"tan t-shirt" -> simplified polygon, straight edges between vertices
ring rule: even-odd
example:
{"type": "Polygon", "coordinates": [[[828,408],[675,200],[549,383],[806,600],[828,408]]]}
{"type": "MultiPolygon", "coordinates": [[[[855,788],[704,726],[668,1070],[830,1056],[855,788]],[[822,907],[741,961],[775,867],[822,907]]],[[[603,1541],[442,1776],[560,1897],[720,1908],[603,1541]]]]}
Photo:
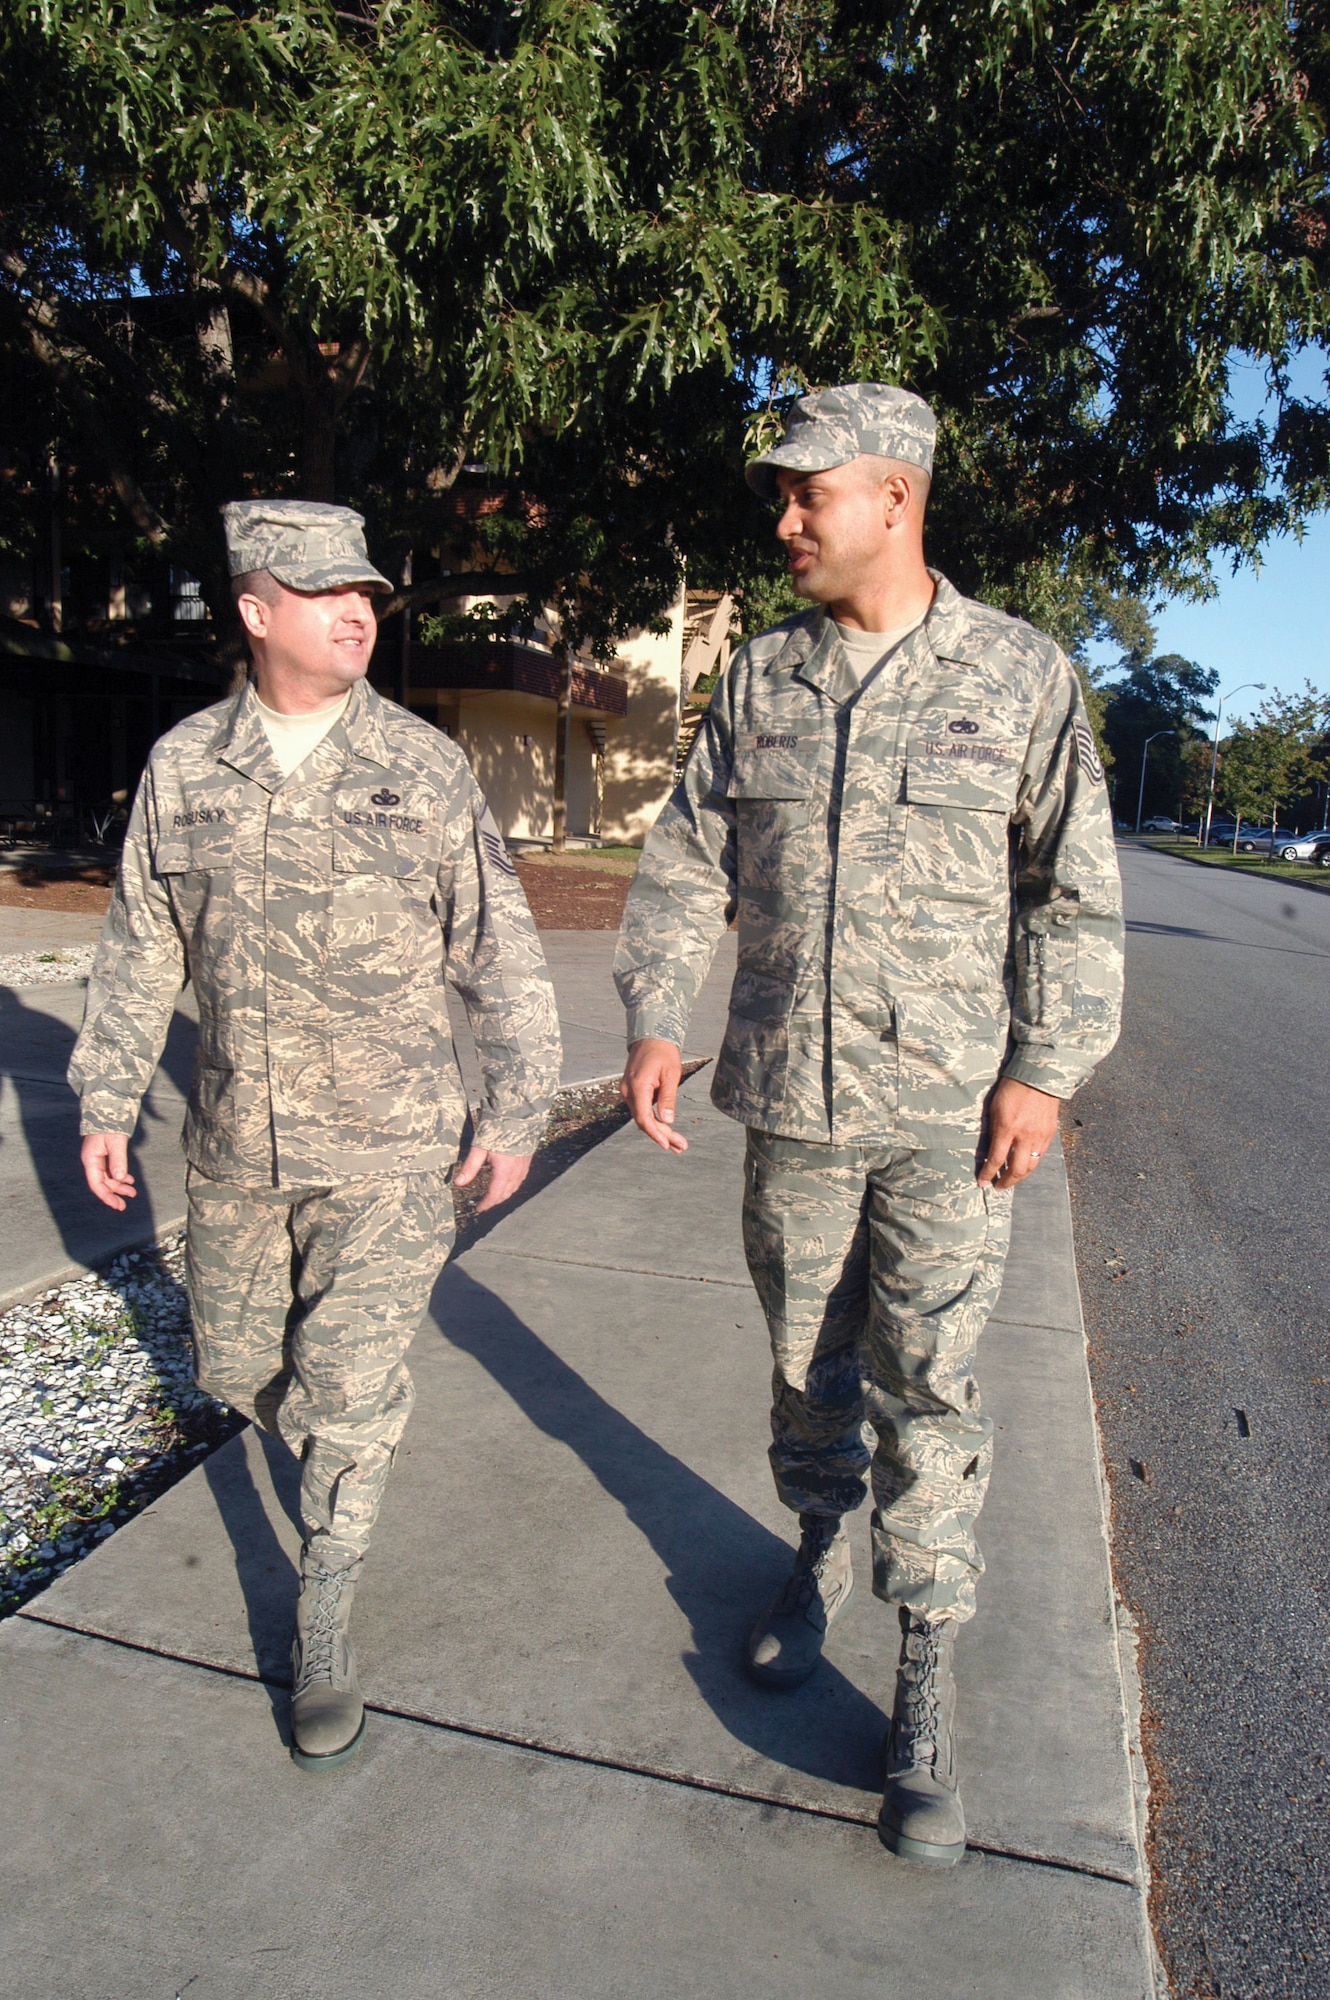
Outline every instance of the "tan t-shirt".
{"type": "Polygon", "coordinates": [[[315,710],[295,715],[289,715],[273,711],[256,697],[256,704],[266,734],[283,777],[289,776],[324,738],[346,710],[350,697],[349,688],[346,694],[315,710]]]}
{"type": "Polygon", "coordinates": [[[923,619],[915,619],[905,626],[886,632],[869,632],[846,627],[838,621],[833,621],[852,668],[860,685],[872,670],[921,623],[923,619]]]}

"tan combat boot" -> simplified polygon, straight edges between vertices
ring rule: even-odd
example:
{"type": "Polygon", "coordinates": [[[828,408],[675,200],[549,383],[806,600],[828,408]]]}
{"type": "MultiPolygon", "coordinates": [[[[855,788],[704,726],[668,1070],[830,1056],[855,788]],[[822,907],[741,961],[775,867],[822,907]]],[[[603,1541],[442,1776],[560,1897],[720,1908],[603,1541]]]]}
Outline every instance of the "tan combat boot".
{"type": "Polygon", "coordinates": [[[813,1672],[820,1658],[827,1628],[848,1606],[853,1589],[849,1538],[839,1517],[804,1514],[799,1516],[802,1535],[793,1570],[785,1588],[753,1630],[748,1643],[747,1662],[750,1674],[765,1686],[790,1690],[802,1684],[813,1672]]]}
{"type": "Polygon", "coordinates": [[[296,1630],[292,1651],[293,1687],[291,1714],[291,1756],[303,1769],[324,1770],[343,1763],[357,1750],[365,1732],[365,1716],[347,1630],[360,1562],[334,1568],[321,1568],[306,1548],[302,1555],[302,1583],[296,1610],[296,1630]]]}
{"type": "Polygon", "coordinates": [[[954,1746],[955,1686],[952,1657],[958,1622],[952,1619],[930,1622],[900,1608],[902,1642],[892,1719],[886,1739],[886,1788],[878,1823],[880,1838],[889,1849],[907,1859],[938,1866],[955,1865],[965,1850],[965,1818],[957,1778],[954,1746]]]}

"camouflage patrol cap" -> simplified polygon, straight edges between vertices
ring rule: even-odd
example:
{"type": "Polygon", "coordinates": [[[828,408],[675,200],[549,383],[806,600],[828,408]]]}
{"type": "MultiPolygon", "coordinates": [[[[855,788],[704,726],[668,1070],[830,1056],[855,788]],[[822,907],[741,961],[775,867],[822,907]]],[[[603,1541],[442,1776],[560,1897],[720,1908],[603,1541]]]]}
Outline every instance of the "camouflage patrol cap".
{"type": "Polygon", "coordinates": [[[372,590],[391,591],[394,586],[369,563],[362,515],[347,507],[306,501],[254,500],[226,504],[222,510],[231,577],[264,570],[292,590],[314,593],[359,584],[372,590]]]}
{"type": "Polygon", "coordinates": [[[934,412],[921,398],[897,386],[875,383],[854,383],[829,388],[797,399],[780,445],[749,463],[744,472],[748,485],[764,499],[778,499],[777,469],[806,472],[832,469],[866,453],[905,461],[931,473],[937,424],[934,412]]]}

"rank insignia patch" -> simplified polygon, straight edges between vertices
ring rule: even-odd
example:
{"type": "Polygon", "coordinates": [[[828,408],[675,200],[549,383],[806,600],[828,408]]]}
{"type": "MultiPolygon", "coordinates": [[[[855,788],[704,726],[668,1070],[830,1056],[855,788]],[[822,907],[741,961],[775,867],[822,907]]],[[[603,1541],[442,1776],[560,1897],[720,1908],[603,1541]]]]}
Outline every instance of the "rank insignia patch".
{"type": "Polygon", "coordinates": [[[1085,721],[1078,719],[1073,723],[1073,729],[1078,765],[1092,781],[1099,783],[1104,781],[1105,774],[1103,765],[1096,747],[1092,731],[1085,721]]]}
{"type": "Polygon", "coordinates": [[[487,802],[478,824],[479,835],[486,854],[492,865],[509,876],[516,877],[517,871],[509,855],[491,811],[487,802]]]}

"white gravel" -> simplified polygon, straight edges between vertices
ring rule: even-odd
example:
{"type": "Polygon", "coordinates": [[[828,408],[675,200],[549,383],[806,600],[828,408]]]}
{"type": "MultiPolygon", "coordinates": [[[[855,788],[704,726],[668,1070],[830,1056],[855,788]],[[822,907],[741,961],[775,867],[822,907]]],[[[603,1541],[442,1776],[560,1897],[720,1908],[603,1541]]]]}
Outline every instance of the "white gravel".
{"type": "Polygon", "coordinates": [[[96,945],[91,943],[67,946],[54,951],[5,953],[0,955],[0,986],[19,987],[47,984],[68,984],[86,981],[91,971],[96,945]]]}
{"type": "Polygon", "coordinates": [[[233,1421],[220,1403],[198,1391],[192,1382],[188,1310],[183,1282],[183,1238],[177,1234],[154,1251],[124,1254],[103,1275],[78,1278],[0,1316],[0,1611],[9,1610],[66,1568],[185,1465],[212,1447],[233,1421]]]}

